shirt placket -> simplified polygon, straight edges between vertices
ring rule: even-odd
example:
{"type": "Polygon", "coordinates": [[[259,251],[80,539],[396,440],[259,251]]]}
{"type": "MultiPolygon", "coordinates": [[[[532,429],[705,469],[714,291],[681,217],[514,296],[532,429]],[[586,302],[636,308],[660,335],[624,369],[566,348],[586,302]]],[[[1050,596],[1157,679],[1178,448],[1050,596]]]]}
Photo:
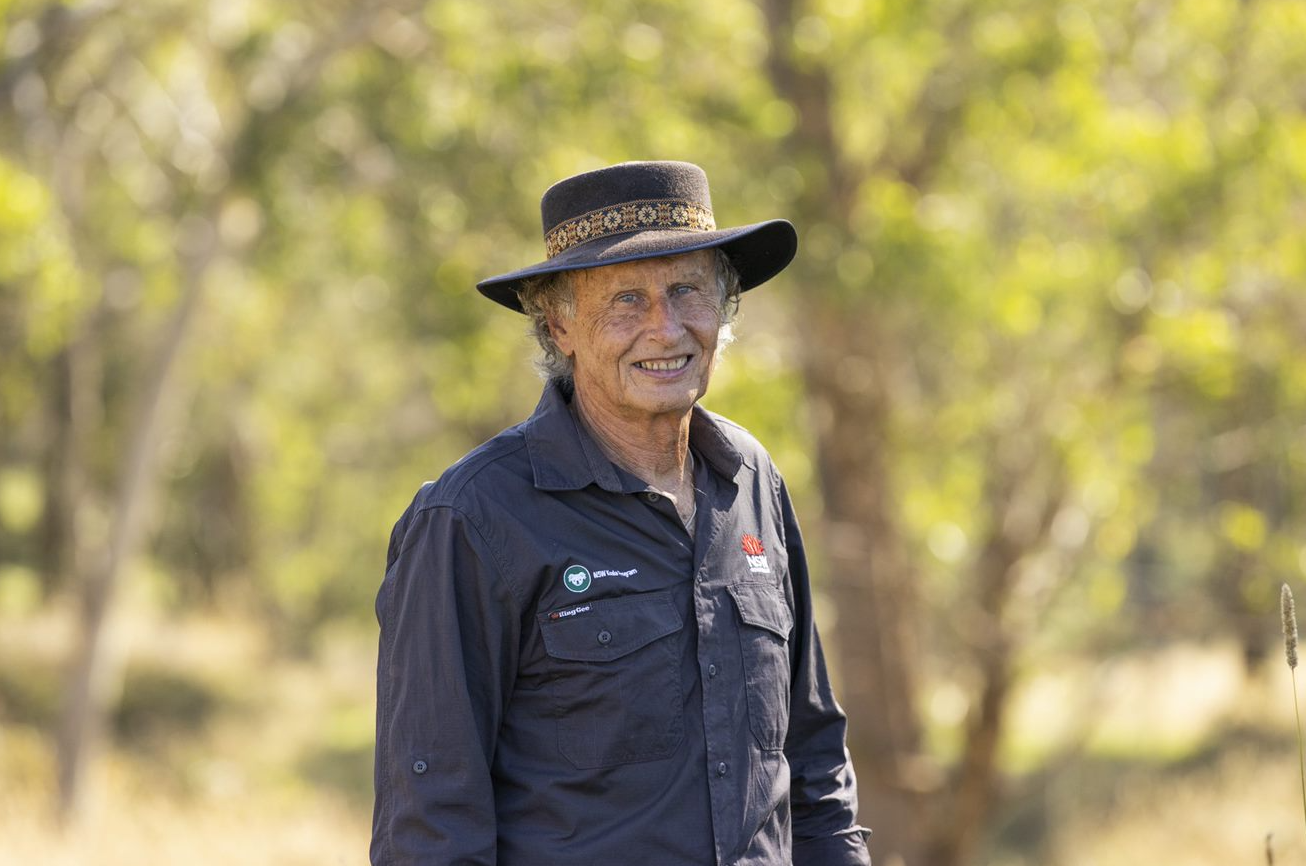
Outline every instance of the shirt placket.
{"type": "Polygon", "coordinates": [[[727,690],[742,688],[742,681],[731,684],[718,660],[722,658],[721,641],[731,637],[725,620],[718,617],[720,589],[712,581],[713,561],[711,547],[722,526],[729,518],[728,511],[720,507],[710,484],[708,491],[700,493],[699,510],[708,507],[711,522],[700,520],[692,540],[681,521],[673,501],[649,486],[638,494],[641,500],[661,517],[672,521],[693,550],[693,562],[698,564],[694,576],[694,601],[699,669],[703,709],[703,723],[715,858],[719,865],[727,862],[728,850],[735,840],[723,837],[719,828],[732,827],[739,823],[738,807],[731,777],[736,770],[731,764],[737,745],[733,741],[727,706],[727,690]]]}
{"type": "MultiPolygon", "coordinates": [[[[725,864],[734,840],[723,836],[722,828],[734,827],[739,823],[738,805],[731,777],[738,769],[731,764],[736,747],[727,709],[729,690],[743,687],[741,682],[732,683],[723,661],[722,641],[731,637],[728,618],[721,614],[720,589],[713,580],[714,560],[712,550],[724,524],[729,520],[729,514],[710,486],[699,507],[709,506],[710,520],[700,521],[695,540],[694,562],[698,563],[694,581],[694,600],[698,637],[697,647],[701,686],[708,783],[713,825],[712,830],[717,864],[725,864]]],[[[715,484],[729,483],[716,478],[715,484]]]]}

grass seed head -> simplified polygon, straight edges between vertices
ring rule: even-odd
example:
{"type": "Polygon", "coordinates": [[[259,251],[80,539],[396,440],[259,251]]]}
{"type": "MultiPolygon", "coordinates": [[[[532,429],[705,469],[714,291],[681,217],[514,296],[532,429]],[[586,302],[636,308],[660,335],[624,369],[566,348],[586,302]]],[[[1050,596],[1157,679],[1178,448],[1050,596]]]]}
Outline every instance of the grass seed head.
{"type": "Polygon", "coordinates": [[[1289,587],[1286,583],[1282,585],[1281,596],[1281,609],[1286,658],[1290,668],[1295,669],[1298,663],[1297,652],[1298,635],[1294,601],[1289,587]]]}

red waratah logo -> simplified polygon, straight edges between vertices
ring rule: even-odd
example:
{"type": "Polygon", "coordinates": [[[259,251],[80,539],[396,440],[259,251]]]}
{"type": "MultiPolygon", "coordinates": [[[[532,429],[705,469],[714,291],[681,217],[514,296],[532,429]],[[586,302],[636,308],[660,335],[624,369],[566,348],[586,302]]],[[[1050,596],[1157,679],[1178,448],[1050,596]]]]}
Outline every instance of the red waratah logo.
{"type": "Polygon", "coordinates": [[[750,572],[757,573],[769,573],[770,571],[763,545],[760,539],[750,534],[743,534],[742,539],[742,548],[746,556],[750,572]]]}

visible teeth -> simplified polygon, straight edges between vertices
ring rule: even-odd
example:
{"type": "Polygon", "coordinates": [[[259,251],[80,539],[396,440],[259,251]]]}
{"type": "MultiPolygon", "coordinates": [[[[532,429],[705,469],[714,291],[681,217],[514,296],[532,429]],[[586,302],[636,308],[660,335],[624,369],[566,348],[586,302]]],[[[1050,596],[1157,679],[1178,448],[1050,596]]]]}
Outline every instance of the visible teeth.
{"type": "Polygon", "coordinates": [[[683,368],[688,362],[688,356],[682,356],[674,360],[650,360],[641,362],[637,362],[637,366],[647,370],[664,371],[671,371],[683,368]]]}

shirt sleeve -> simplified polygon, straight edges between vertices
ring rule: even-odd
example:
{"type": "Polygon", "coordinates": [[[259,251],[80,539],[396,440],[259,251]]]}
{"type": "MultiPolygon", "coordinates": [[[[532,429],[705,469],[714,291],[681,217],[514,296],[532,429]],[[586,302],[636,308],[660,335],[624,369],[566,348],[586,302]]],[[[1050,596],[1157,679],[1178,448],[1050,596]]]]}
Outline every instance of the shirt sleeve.
{"type": "Polygon", "coordinates": [[[496,735],[515,678],[520,630],[519,608],[498,567],[492,550],[467,516],[454,508],[441,506],[408,511],[392,532],[386,572],[377,599],[380,640],[378,663],[374,815],[370,857],[375,866],[441,863],[465,866],[491,866],[496,860],[496,820],[491,775],[496,735]]]}
{"type": "Polygon", "coordinates": [[[857,825],[856,781],[846,745],[846,717],[834,698],[813,616],[811,591],[802,537],[788,494],[781,481],[780,492],[790,576],[794,594],[795,626],[793,631],[790,724],[784,751],[791,770],[791,798],[794,866],[869,866],[870,860],[864,837],[870,832],[857,825]]]}

